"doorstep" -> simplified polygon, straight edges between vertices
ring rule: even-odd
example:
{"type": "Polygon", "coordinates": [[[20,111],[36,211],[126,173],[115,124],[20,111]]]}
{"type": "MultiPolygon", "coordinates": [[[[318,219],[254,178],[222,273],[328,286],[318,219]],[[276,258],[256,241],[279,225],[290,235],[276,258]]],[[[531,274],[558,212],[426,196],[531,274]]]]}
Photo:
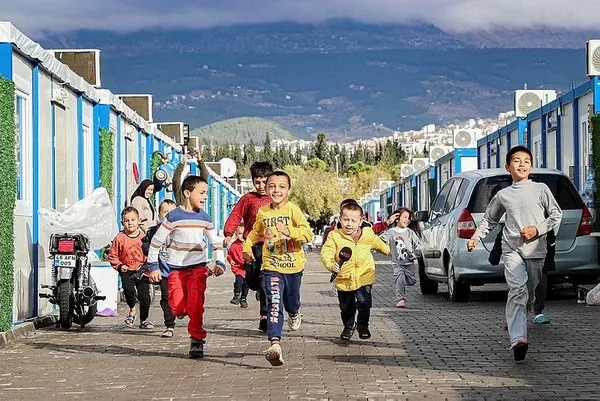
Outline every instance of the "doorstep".
{"type": "Polygon", "coordinates": [[[45,315],[39,317],[33,318],[29,320],[14,326],[4,332],[0,332],[0,347],[6,346],[8,344],[22,337],[23,337],[39,328],[44,327],[55,324],[59,318],[55,315],[45,315]]]}

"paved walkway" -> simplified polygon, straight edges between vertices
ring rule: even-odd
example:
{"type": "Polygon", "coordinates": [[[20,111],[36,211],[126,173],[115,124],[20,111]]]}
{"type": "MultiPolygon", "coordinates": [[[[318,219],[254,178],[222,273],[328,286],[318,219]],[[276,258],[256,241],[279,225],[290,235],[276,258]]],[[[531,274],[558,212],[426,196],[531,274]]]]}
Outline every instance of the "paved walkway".
{"type": "MultiPolygon", "coordinates": [[[[417,287],[411,288],[408,301],[409,309],[400,311],[394,308],[390,262],[379,263],[378,284],[374,289],[374,306],[371,319],[372,339],[364,341],[356,337],[346,346],[337,340],[341,327],[335,293],[328,282],[329,274],[321,268],[317,253],[308,253],[309,262],[303,281],[303,324],[298,332],[286,332],[282,343],[286,365],[276,368],[269,366],[262,353],[267,346],[266,338],[257,329],[257,303],[252,299],[247,310],[229,304],[233,279],[230,273],[220,278],[211,278],[207,295],[206,326],[209,332],[204,360],[188,360],[189,338],[182,324],[177,328],[175,337],[167,340],[159,338],[162,326],[150,331],[125,328],[122,318],[96,318],[87,329],[64,332],[53,327],[40,330],[0,350],[0,400],[80,399],[111,400],[177,400],[192,399],[263,400],[303,399],[318,400],[483,399],[487,400],[506,399],[600,399],[600,309],[577,304],[573,296],[549,300],[547,310],[553,320],[551,325],[530,327],[531,346],[526,362],[516,365],[507,349],[507,336],[503,329],[505,286],[478,287],[470,304],[448,303],[445,286],[440,286],[440,295],[423,297],[417,287]]],[[[156,301],[150,317],[160,324],[161,312],[156,301]]]]}

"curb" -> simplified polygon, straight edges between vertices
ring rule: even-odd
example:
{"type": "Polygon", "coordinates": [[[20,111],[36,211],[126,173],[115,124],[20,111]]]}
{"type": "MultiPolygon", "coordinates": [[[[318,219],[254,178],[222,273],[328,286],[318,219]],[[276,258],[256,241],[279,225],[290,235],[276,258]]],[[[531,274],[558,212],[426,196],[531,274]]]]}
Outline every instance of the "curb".
{"type": "Polygon", "coordinates": [[[0,347],[3,347],[16,340],[27,335],[37,329],[55,324],[58,319],[57,315],[44,315],[30,320],[21,324],[15,326],[4,332],[0,332],[0,347]]]}

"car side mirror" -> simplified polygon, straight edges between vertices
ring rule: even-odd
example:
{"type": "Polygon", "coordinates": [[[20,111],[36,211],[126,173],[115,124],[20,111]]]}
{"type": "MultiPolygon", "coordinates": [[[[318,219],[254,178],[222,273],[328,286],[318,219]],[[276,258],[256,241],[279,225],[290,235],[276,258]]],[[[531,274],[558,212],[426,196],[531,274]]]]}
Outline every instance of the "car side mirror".
{"type": "Polygon", "coordinates": [[[429,211],[423,210],[424,211],[419,211],[415,212],[415,218],[419,221],[423,222],[427,222],[429,219],[429,211]]]}

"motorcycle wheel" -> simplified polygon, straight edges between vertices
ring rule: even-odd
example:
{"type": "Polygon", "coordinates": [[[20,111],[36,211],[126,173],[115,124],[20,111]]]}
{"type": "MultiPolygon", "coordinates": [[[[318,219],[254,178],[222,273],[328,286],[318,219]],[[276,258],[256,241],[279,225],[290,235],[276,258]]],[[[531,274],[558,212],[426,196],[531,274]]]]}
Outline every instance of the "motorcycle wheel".
{"type": "Polygon", "coordinates": [[[86,324],[90,323],[95,316],[97,312],[97,304],[92,304],[94,305],[87,306],[83,306],[83,309],[84,313],[80,315],[76,314],[73,317],[73,321],[81,326],[81,328],[84,328],[86,324]]]}
{"type": "Polygon", "coordinates": [[[73,306],[72,302],[73,296],[73,291],[72,284],[70,280],[61,280],[58,284],[59,323],[61,328],[66,330],[71,328],[73,321],[73,306]]]}

